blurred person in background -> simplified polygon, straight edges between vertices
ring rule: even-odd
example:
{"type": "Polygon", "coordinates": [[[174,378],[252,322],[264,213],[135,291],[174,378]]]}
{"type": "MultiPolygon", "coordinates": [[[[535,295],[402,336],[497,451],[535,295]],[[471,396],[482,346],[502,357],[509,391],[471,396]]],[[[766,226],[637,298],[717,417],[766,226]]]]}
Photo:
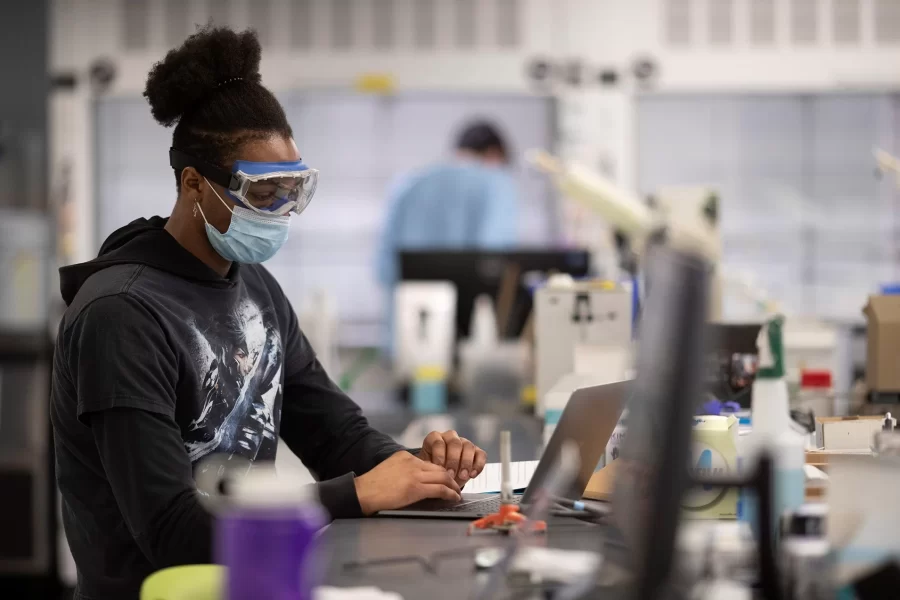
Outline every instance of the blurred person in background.
{"type": "Polygon", "coordinates": [[[389,207],[377,257],[378,278],[387,293],[389,335],[386,340],[386,349],[392,354],[393,290],[399,276],[398,253],[405,250],[492,250],[515,246],[517,242],[518,203],[514,180],[509,170],[510,157],[508,146],[496,127],[489,122],[473,122],[463,129],[457,138],[455,159],[424,168],[396,184],[389,197],[389,207]]]}
{"type": "Polygon", "coordinates": [[[316,476],[318,496],[333,518],[361,516],[404,506],[424,498],[459,499],[460,488],[484,467],[485,453],[453,432],[428,434],[421,450],[408,451],[368,425],[358,406],[333,383],[322,368],[280,286],[261,265],[286,242],[291,215],[301,213],[314,193],[316,172],[303,164],[281,104],[260,81],[260,44],[255,33],[207,28],[196,33],[152,68],[144,91],[153,115],[163,126],[175,126],[170,154],[178,194],[171,216],[140,219],[111,234],[95,260],[61,269],[61,292],[68,308],[61,323],[54,358],[51,410],[64,529],[79,573],[75,600],[137,598],[142,581],[152,572],[175,565],[212,562],[212,517],[201,504],[193,475],[212,453],[254,461],[274,461],[278,435],[316,476]]]}

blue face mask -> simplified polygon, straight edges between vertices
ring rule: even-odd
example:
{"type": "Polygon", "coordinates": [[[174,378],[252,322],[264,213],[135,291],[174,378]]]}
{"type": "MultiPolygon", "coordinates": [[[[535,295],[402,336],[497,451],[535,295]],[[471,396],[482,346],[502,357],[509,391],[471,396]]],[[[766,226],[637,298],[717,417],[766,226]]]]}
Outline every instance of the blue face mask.
{"type": "Polygon", "coordinates": [[[228,230],[223,234],[209,223],[198,204],[196,205],[204,219],[208,238],[212,246],[223,258],[235,262],[249,264],[262,263],[274,256],[288,239],[291,216],[269,216],[260,214],[240,206],[230,207],[210,185],[214,193],[232,213],[228,230]]]}

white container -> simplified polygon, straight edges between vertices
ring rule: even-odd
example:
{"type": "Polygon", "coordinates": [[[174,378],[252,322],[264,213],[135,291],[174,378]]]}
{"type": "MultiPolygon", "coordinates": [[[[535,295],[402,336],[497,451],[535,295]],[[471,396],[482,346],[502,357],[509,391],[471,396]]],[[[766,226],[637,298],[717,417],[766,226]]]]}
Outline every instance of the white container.
{"type": "Polygon", "coordinates": [[[826,370],[815,370],[803,369],[800,373],[800,386],[795,398],[791,399],[791,408],[803,411],[812,411],[815,417],[829,417],[835,414],[835,398],[833,389],[831,372],[826,370]]]}
{"type": "Polygon", "coordinates": [[[439,367],[449,374],[453,369],[453,355],[456,334],[455,321],[457,294],[455,285],[449,282],[404,282],[397,285],[394,292],[395,311],[394,316],[394,326],[395,376],[402,381],[412,381],[418,367],[427,365],[439,367]]]}
{"type": "Polygon", "coordinates": [[[629,353],[632,345],[632,296],[630,285],[612,285],[608,282],[590,281],[573,282],[569,277],[556,276],[535,294],[535,382],[537,389],[536,413],[541,417],[546,407],[542,404],[544,397],[560,378],[569,373],[577,372],[575,355],[577,348],[594,346],[623,348],[629,353]]]}

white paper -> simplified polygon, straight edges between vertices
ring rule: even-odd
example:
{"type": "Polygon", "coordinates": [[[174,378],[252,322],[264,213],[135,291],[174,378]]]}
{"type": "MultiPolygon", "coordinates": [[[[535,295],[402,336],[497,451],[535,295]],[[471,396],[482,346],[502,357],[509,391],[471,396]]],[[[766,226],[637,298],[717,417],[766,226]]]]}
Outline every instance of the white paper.
{"type": "Polygon", "coordinates": [[[342,588],[327,586],[316,587],[313,593],[314,600],[403,600],[402,595],[392,592],[385,591],[375,587],[364,587],[342,588]]]}
{"type": "MultiPolygon", "coordinates": [[[[463,489],[463,493],[499,493],[501,489],[501,463],[489,463],[477,477],[469,481],[463,489]]],[[[510,472],[511,486],[514,491],[526,488],[530,481],[539,462],[540,461],[519,461],[510,463],[510,472]]]]}

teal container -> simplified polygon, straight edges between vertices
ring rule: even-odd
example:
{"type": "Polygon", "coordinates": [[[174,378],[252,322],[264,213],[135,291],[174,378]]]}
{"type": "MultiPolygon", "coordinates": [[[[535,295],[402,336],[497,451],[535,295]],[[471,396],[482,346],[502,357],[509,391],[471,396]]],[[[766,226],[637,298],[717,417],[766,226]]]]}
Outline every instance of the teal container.
{"type": "Polygon", "coordinates": [[[447,393],[446,376],[444,370],[439,367],[424,366],[417,369],[411,388],[411,406],[414,413],[418,415],[438,414],[447,412],[447,393]]]}

